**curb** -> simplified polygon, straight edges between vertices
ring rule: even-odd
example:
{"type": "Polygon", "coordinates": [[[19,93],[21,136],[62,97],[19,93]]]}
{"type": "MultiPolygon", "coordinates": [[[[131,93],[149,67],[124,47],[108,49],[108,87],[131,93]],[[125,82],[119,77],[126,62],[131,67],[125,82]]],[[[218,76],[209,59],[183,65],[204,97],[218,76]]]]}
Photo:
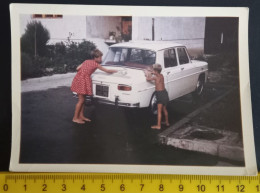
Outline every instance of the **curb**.
{"type": "Polygon", "coordinates": [[[170,134],[164,144],[173,146],[177,148],[209,154],[214,156],[218,156],[224,158],[237,161],[244,161],[244,153],[243,146],[239,138],[239,134],[234,132],[229,131],[225,131],[207,127],[197,125],[197,126],[186,126],[170,134]],[[198,133],[202,134],[205,132],[210,133],[217,138],[214,139],[199,138],[192,135],[198,133]],[[220,135],[222,137],[216,137],[220,135]]]}
{"type": "Polygon", "coordinates": [[[212,143],[204,141],[198,141],[178,139],[168,139],[166,145],[170,145],[175,147],[178,148],[187,150],[200,152],[220,157],[225,158],[232,160],[244,162],[244,151],[242,147],[227,145],[223,145],[215,143],[212,142],[212,143]]]}
{"type": "Polygon", "coordinates": [[[244,152],[243,147],[230,145],[231,144],[222,144],[214,142],[201,140],[202,141],[196,140],[190,140],[188,139],[174,138],[170,136],[175,132],[180,129],[180,127],[187,123],[194,117],[204,110],[211,107],[212,105],[216,103],[236,89],[237,89],[237,87],[233,87],[220,96],[196,110],[192,112],[182,119],[169,128],[162,132],[158,134],[159,140],[160,143],[173,146],[182,149],[206,153],[212,155],[234,160],[239,161],[244,161],[244,152]]]}

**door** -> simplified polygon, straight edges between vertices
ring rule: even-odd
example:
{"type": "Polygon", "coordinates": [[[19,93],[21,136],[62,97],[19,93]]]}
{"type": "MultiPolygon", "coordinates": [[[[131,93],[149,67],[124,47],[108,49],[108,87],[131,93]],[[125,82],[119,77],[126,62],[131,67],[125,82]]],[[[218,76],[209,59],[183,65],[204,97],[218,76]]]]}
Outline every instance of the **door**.
{"type": "Polygon", "coordinates": [[[196,73],[196,69],[193,64],[190,60],[189,58],[185,47],[178,47],[177,49],[177,53],[179,65],[179,67],[181,74],[181,80],[182,90],[181,88],[180,95],[182,96],[189,93],[193,91],[196,85],[198,77],[198,73],[196,73]]]}
{"type": "Polygon", "coordinates": [[[164,50],[164,68],[162,71],[163,76],[164,74],[165,82],[165,86],[168,92],[170,100],[172,100],[179,97],[180,95],[181,87],[180,82],[181,72],[178,65],[177,60],[176,50],[173,48],[169,49],[164,50]]]}

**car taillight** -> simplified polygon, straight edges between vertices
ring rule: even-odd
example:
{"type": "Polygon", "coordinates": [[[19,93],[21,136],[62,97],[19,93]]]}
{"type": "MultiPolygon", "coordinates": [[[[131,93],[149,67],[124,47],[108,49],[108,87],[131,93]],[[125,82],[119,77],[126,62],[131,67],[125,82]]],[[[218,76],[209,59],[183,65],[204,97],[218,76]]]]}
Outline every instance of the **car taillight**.
{"type": "Polygon", "coordinates": [[[127,85],[118,85],[118,90],[127,91],[131,91],[132,89],[132,87],[127,85]]]}

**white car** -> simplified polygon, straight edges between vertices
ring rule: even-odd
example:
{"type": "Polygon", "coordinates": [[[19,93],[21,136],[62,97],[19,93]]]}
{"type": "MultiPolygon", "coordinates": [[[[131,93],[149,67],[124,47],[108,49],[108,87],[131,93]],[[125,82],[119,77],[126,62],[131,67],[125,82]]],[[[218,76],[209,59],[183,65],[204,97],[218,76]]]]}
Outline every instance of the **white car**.
{"type": "Polygon", "coordinates": [[[98,70],[92,75],[93,85],[93,95],[95,102],[128,107],[134,107],[139,108],[156,106],[156,99],[154,94],[155,90],[155,86],[153,82],[147,81],[144,72],[145,69],[152,68],[152,65],[156,63],[162,66],[162,73],[164,76],[166,89],[169,95],[169,99],[173,100],[184,95],[191,93],[196,96],[199,96],[202,92],[204,84],[207,80],[208,66],[206,62],[194,60],[191,60],[185,46],[173,42],[153,41],[144,41],[140,42],[134,42],[120,43],[110,46],[109,50],[103,61],[102,65],[109,69],[115,69],[119,71],[113,74],[109,74],[98,70]]]}

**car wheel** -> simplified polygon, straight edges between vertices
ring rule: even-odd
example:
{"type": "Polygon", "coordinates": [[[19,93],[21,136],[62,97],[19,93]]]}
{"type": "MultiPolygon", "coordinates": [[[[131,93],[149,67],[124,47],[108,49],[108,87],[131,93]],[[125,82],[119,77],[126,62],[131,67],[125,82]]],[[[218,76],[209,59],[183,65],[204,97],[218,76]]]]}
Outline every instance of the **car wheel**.
{"type": "Polygon", "coordinates": [[[197,82],[195,91],[192,93],[193,97],[197,99],[200,95],[201,97],[201,95],[203,91],[205,82],[204,77],[205,76],[201,75],[198,80],[197,82]]]}
{"type": "Polygon", "coordinates": [[[151,113],[155,115],[156,113],[157,115],[157,99],[155,94],[154,92],[151,98],[150,105],[149,109],[150,108],[151,113]]]}

